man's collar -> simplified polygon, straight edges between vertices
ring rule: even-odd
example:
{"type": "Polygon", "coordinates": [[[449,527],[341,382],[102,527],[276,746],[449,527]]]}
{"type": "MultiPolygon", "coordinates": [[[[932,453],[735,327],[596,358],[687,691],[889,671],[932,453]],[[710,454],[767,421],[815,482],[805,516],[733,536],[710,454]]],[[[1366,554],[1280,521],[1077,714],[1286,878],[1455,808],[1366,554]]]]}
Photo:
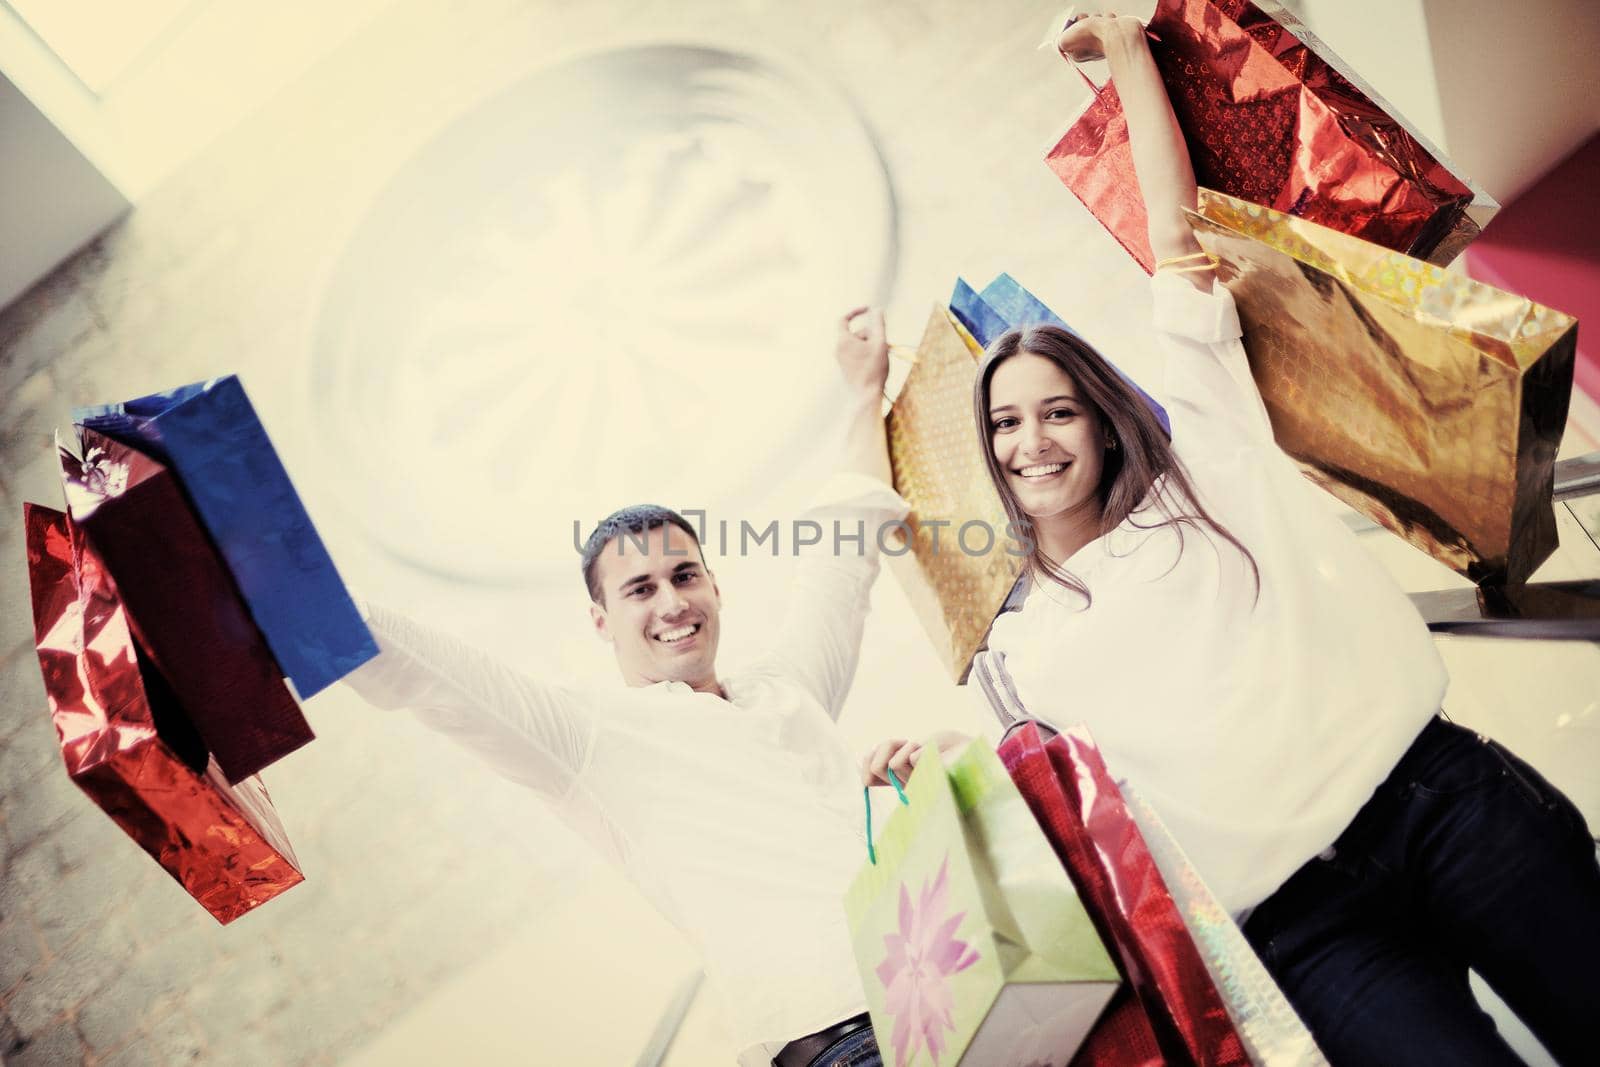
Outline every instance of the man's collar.
{"type": "Polygon", "coordinates": [[[728,681],[720,678],[717,683],[721,693],[697,690],[685,682],[677,680],[664,680],[653,683],[646,688],[663,688],[665,692],[680,693],[698,693],[718,697],[730,703],[734,702],[733,694],[728,681]]]}

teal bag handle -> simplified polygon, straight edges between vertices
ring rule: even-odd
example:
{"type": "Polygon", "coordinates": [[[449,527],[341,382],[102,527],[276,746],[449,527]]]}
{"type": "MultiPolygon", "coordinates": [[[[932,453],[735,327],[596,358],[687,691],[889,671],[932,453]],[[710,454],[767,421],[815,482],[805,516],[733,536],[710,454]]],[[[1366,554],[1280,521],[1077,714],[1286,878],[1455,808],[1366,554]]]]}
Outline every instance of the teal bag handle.
{"type": "MultiPolygon", "coordinates": [[[[877,862],[872,829],[872,809],[870,797],[870,787],[864,787],[863,792],[865,811],[866,835],[869,860],[875,867],[877,862]]],[[[902,805],[909,805],[909,801],[898,777],[892,769],[886,769],[891,784],[894,788],[902,805]]]]}

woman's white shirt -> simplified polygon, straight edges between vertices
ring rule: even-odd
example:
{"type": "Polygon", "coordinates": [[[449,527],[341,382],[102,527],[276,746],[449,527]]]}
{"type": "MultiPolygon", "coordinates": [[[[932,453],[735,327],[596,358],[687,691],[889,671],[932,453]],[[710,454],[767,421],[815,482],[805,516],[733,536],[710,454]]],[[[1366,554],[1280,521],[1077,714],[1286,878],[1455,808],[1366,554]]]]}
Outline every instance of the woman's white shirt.
{"type": "Polygon", "coordinates": [[[1219,285],[1205,294],[1180,277],[1159,273],[1153,283],[1155,329],[1166,356],[1167,405],[1176,449],[1210,514],[1249,548],[1260,571],[1259,596],[1248,560],[1213,531],[1181,527],[1145,529],[1162,519],[1151,500],[1108,535],[1085,546],[1064,565],[1089,588],[1092,602],[1052,582],[1036,584],[1018,610],[1002,614],[989,635],[1030,714],[1056,725],[1087,723],[1114,774],[1132,782],[1156,809],[1225,907],[1237,913],[1256,905],[1338,837],[1440,705],[1449,679],[1423,621],[1404,594],[1275,443],[1244,355],[1233,297],[1219,285]]]}

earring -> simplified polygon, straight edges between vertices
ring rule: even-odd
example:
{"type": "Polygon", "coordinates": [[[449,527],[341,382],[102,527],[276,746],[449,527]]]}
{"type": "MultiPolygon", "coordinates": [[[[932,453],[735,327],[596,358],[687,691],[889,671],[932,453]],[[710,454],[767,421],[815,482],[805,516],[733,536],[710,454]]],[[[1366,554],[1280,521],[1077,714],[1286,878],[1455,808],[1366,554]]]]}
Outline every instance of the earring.
{"type": "Polygon", "coordinates": [[[1106,447],[1108,451],[1116,451],[1118,447],[1117,441],[1113,438],[1107,437],[1106,447]]]}

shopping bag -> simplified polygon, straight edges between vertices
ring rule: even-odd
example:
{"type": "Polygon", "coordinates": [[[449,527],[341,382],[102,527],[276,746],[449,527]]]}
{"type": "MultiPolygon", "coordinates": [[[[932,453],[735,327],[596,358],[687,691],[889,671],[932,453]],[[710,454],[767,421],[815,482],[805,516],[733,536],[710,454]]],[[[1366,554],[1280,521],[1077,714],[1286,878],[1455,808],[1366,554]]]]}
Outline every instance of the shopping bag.
{"type": "Polygon", "coordinates": [[[1244,344],[1277,441],[1312,479],[1352,507],[1480,585],[1523,583],[1555,548],[1554,467],[1572,393],[1577,320],[1524,298],[1307,221],[1203,189],[1191,223],[1203,248],[1219,260],[1218,279],[1233,292],[1244,329],[1244,344]]]}
{"type": "MultiPolygon", "coordinates": [[[[1166,1063],[1240,1066],[1250,1063],[1226,1007],[1175,902],[1087,731],[1078,726],[1045,741],[1035,725],[1027,723],[1009,733],[998,750],[1002,761],[1077,886],[1105,943],[1112,946],[1166,1063]]],[[[1122,1015],[1114,1017],[1129,1029],[1114,1042],[1090,1040],[1080,1067],[1143,1062],[1148,1039],[1122,1015]]]]}
{"type": "Polygon", "coordinates": [[[1001,273],[978,293],[963,279],[957,278],[950,303],[951,312],[973,336],[980,346],[986,348],[1002,333],[1010,329],[1039,324],[1051,325],[1071,331],[1070,327],[1046,305],[1006,273],[1001,273]]]}
{"type": "Polygon", "coordinates": [[[75,784],[211,914],[224,925],[304,880],[264,786],[255,776],[229,785],[152,663],[137,647],[115,584],[97,554],[63,513],[28,503],[24,515],[36,645],[50,708],[66,769],[75,784]]]}
{"type": "Polygon", "coordinates": [[[964,679],[973,654],[983,645],[991,624],[1016,583],[1029,546],[1026,531],[1013,528],[986,469],[973,419],[973,390],[981,347],[944,307],[935,304],[917,350],[916,360],[888,416],[887,430],[893,486],[912,508],[905,521],[906,544],[886,547],[884,554],[945,668],[957,683],[964,679]]]}
{"type": "MultiPolygon", "coordinates": [[[[1302,217],[1442,266],[1464,249],[1499,208],[1495,201],[1470,181],[1282,6],[1270,0],[1160,0],[1148,26],[1157,38],[1150,47],[1188,145],[1199,185],[1302,217]]],[[[1113,85],[1096,93],[1046,159],[1050,167],[1149,274],[1155,266],[1147,235],[1148,221],[1134,170],[1125,116],[1113,85]]]]}
{"type": "Polygon", "coordinates": [[[231,573],[258,628],[301,699],[308,698],[378,654],[376,644],[347,591],[237,377],[231,375],[120,403],[79,409],[73,415],[79,424],[148,454],[172,469],[231,573]]]}
{"type": "Polygon", "coordinates": [[[981,743],[971,744],[946,768],[935,744],[929,743],[905,790],[908,804],[889,819],[876,847],[875,861],[866,864],[848,891],[845,907],[874,1029],[883,1052],[896,1064],[1066,1064],[1116,989],[1117,973],[1068,877],[994,752],[981,743]]]}
{"type": "Polygon", "coordinates": [[[1124,984],[1073,1058],[1070,1067],[1171,1067],[1155,1038],[1138,996],[1124,984]]]}
{"type": "Polygon", "coordinates": [[[1126,805],[1218,991],[1251,1062],[1262,1067],[1326,1067],[1327,1062],[1307,1028],[1249,944],[1237,922],[1223,908],[1154,809],[1133,785],[1122,781],[1118,784],[1126,805]]]}
{"type": "MultiPolygon", "coordinates": [[[[957,278],[950,302],[950,311],[985,350],[995,339],[1008,330],[1042,324],[1053,326],[1076,333],[1041,301],[1007,274],[1001,273],[980,292],[975,291],[964,279],[957,278]]],[[[1155,414],[1163,429],[1170,436],[1170,420],[1163,406],[1112,362],[1111,367],[1142,398],[1155,414]]]]}
{"type": "Polygon", "coordinates": [[[129,624],[229,781],[239,782],[310,741],[313,734],[227,572],[167,467],[140,451],[86,429],[81,431],[81,453],[63,446],[59,450],[69,512],[108,569],[128,610],[129,624]]]}

